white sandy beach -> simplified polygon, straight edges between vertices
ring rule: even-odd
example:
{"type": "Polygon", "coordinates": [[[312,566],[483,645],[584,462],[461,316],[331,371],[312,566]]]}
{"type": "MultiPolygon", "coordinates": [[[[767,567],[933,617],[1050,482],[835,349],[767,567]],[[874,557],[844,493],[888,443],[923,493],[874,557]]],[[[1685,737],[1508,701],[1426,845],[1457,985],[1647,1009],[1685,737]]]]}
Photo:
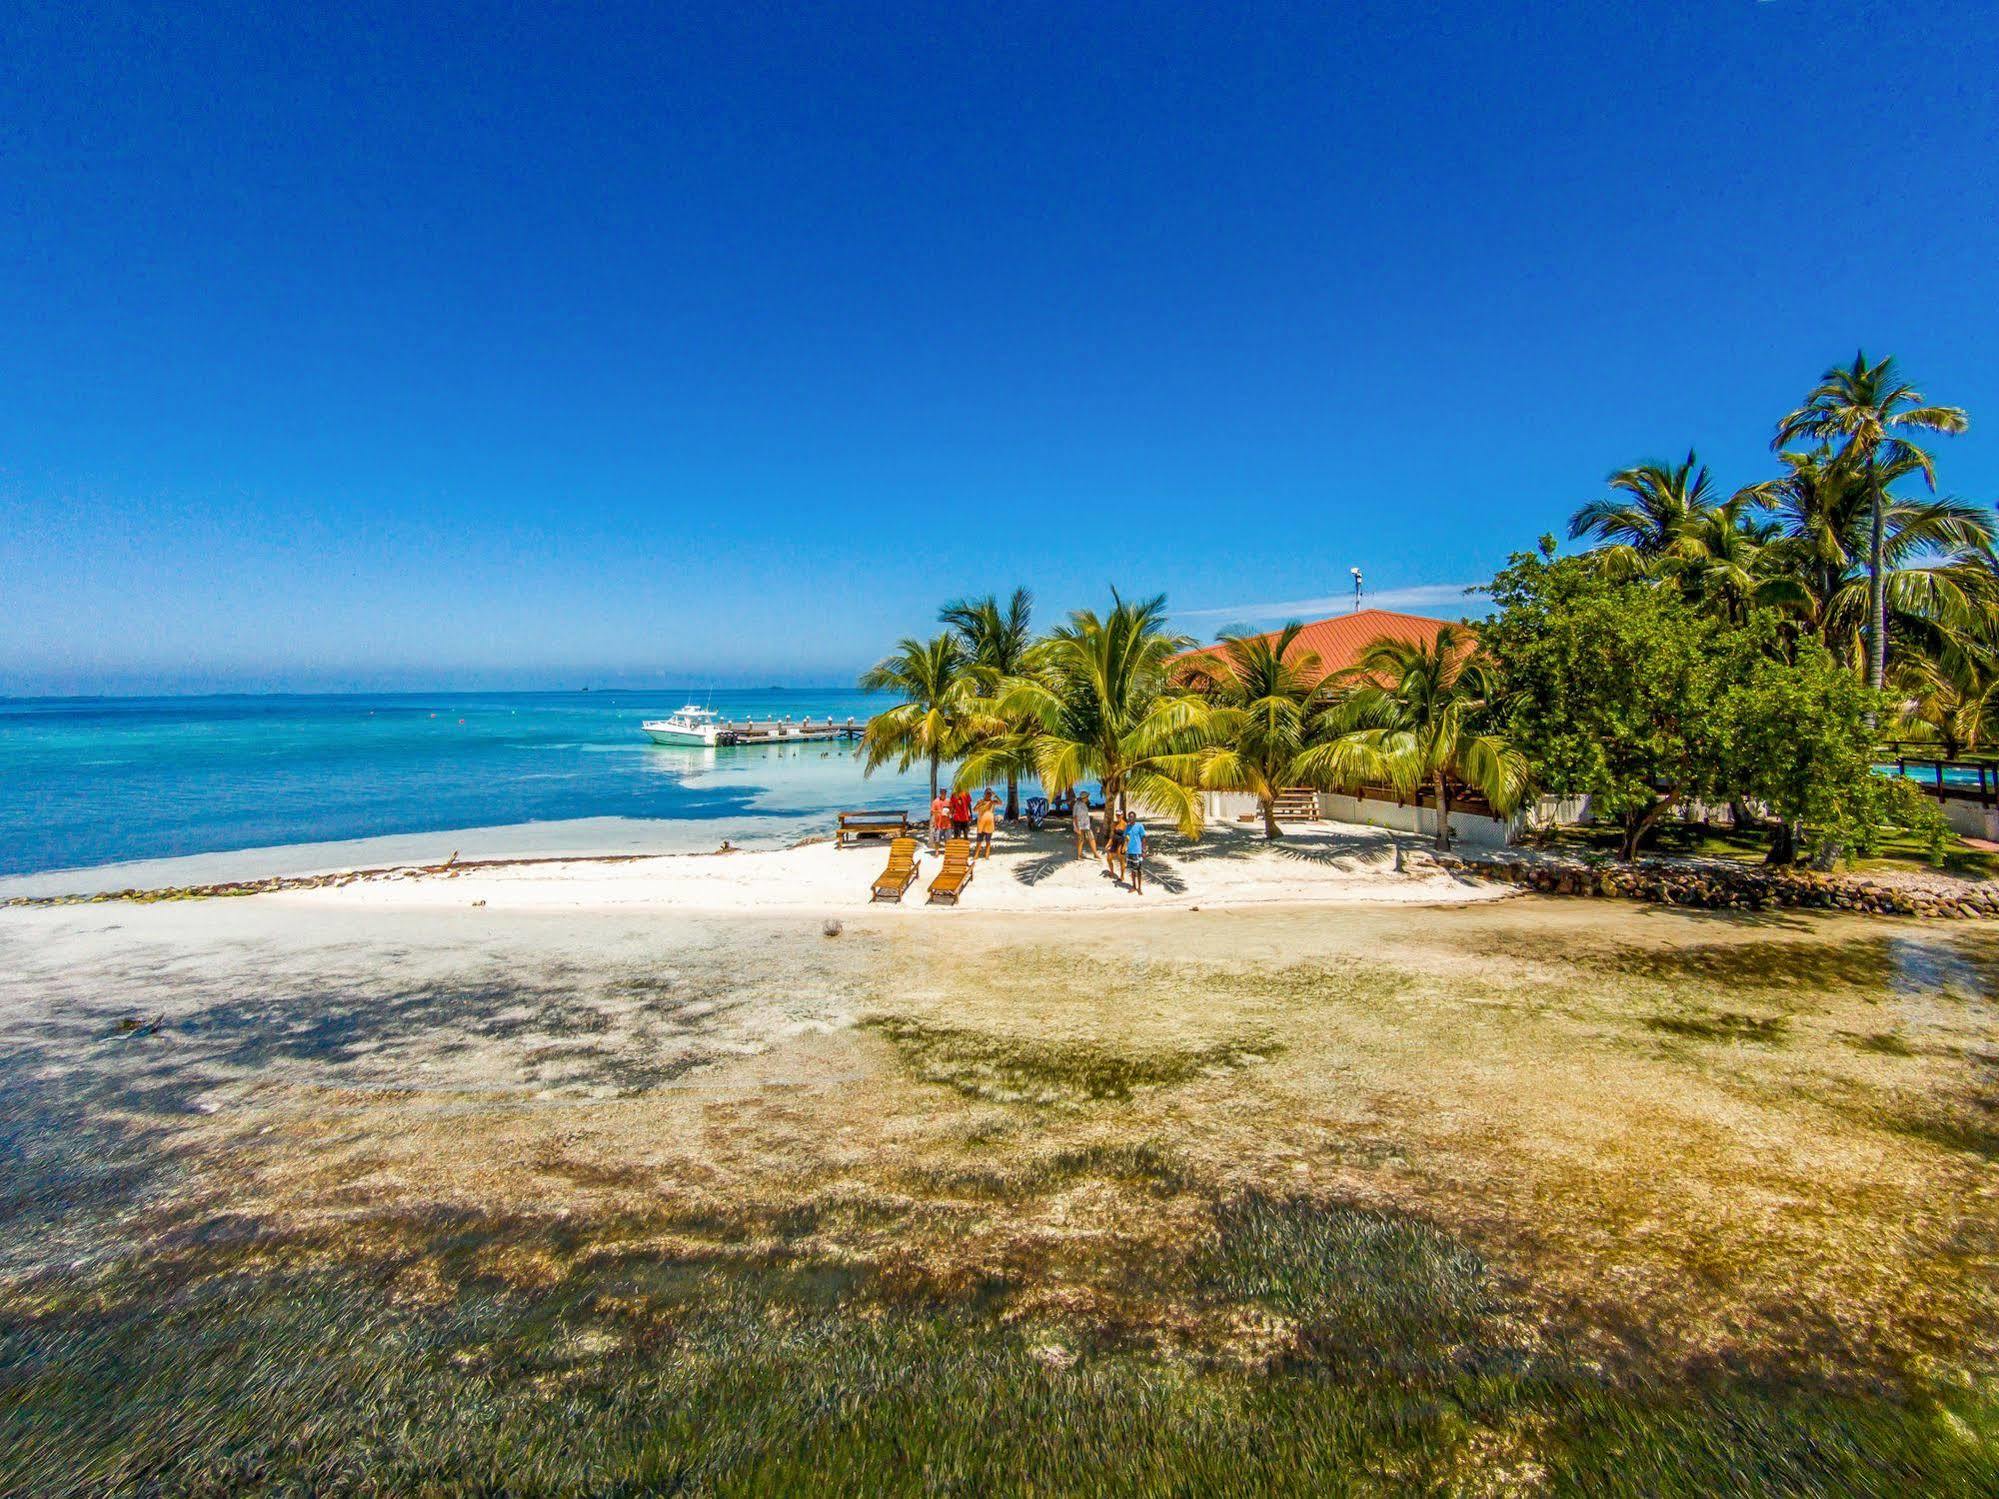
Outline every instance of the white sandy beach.
{"type": "MultiPolygon", "coordinates": [[[[1419,841],[1369,827],[1324,823],[1295,827],[1273,845],[1255,831],[1235,826],[1212,827],[1198,843],[1171,835],[1155,838],[1142,895],[1116,883],[1102,862],[1077,858],[1066,828],[1003,833],[990,859],[980,860],[957,911],[1046,912],[1364,902],[1458,903],[1504,897],[1509,888],[1451,876],[1430,862],[1419,841]]],[[[893,913],[947,918],[954,908],[929,905],[925,893],[940,861],[926,850],[919,858],[919,878],[899,905],[872,902],[871,885],[886,863],[886,844],[839,849],[827,840],[784,849],[595,860],[544,859],[444,872],[391,874],[267,897],[300,904],[395,908],[484,906],[488,911],[652,907],[711,912],[893,913]]]]}
{"type": "MultiPolygon", "coordinates": [[[[494,910],[660,907],[712,912],[950,911],[924,898],[939,861],[926,849],[919,858],[919,879],[899,906],[871,903],[871,884],[887,860],[885,843],[841,849],[824,839],[783,846],[775,837],[805,831],[801,823],[645,822],[607,818],[245,850],[42,873],[0,880],[0,898],[80,895],[124,889],[164,889],[276,878],[359,874],[351,883],[263,897],[324,906],[407,909],[483,905],[494,910]],[[455,855],[469,867],[423,874],[455,855]],[[738,847],[727,855],[715,852],[725,835],[738,847]]],[[[1426,840],[1361,825],[1316,823],[1291,827],[1275,845],[1241,824],[1211,825],[1197,843],[1168,832],[1154,838],[1143,896],[1116,885],[1101,861],[1076,860],[1067,829],[1002,831],[991,859],[981,861],[959,909],[1016,912],[1370,902],[1456,903],[1504,897],[1509,889],[1450,876],[1429,862],[1426,840]]]]}

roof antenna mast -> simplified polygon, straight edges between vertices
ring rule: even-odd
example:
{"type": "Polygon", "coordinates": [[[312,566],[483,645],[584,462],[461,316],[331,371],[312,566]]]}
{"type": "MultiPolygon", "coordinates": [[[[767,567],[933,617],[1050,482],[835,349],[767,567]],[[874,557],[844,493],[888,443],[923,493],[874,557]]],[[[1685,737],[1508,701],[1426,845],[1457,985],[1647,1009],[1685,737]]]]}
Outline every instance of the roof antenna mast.
{"type": "Polygon", "coordinates": [[[1357,567],[1350,567],[1353,584],[1354,595],[1353,612],[1357,613],[1360,609],[1362,596],[1363,576],[1361,569],[1357,567]]]}

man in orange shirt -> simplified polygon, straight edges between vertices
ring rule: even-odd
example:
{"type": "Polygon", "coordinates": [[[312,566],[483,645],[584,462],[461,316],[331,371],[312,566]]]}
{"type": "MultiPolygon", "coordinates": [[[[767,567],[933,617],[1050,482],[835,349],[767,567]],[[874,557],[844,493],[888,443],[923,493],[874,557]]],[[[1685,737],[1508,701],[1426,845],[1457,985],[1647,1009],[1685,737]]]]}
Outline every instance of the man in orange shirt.
{"type": "Polygon", "coordinates": [[[950,800],[940,787],[933,800],[930,810],[930,828],[933,851],[940,850],[949,832],[951,820],[950,800]]]}

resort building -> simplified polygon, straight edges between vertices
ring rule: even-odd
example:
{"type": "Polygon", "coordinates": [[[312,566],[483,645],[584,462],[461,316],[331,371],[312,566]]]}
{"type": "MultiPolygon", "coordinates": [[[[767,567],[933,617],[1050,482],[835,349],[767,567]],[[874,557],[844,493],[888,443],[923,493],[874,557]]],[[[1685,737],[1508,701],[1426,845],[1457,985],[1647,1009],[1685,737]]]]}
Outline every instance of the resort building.
{"type": "MultiPolygon", "coordinates": [[[[1291,649],[1291,659],[1315,653],[1321,670],[1330,673],[1353,669],[1373,643],[1384,638],[1420,645],[1432,644],[1447,621],[1368,607],[1304,624],[1291,649]]],[[[1400,795],[1392,786],[1362,787],[1355,796],[1298,788],[1280,803],[1280,818],[1317,817],[1434,836],[1437,811],[1433,794],[1426,786],[1412,796],[1400,795]]],[[[1520,819],[1498,817],[1477,793],[1460,786],[1451,789],[1451,822],[1454,839],[1477,846],[1497,847],[1509,843],[1520,819]]],[[[1244,793],[1207,792],[1205,813],[1210,822],[1253,820],[1258,813],[1254,798],[1244,793]]],[[[1204,662],[1217,656],[1220,648],[1209,645],[1181,656],[1183,679],[1197,677],[1204,662]]],[[[1268,631],[1261,638],[1274,639],[1279,631],[1268,631]]]]}
{"type": "MultiPolygon", "coordinates": [[[[1422,645],[1432,644],[1447,621],[1374,608],[1366,608],[1304,624],[1292,648],[1292,658],[1308,653],[1317,654],[1321,669],[1333,673],[1354,667],[1372,643],[1382,638],[1422,645]]],[[[1211,646],[1188,652],[1180,659],[1195,671],[1202,658],[1219,655],[1219,647],[1211,646]]],[[[1272,630],[1255,638],[1274,639],[1280,631],[1272,630]]]]}

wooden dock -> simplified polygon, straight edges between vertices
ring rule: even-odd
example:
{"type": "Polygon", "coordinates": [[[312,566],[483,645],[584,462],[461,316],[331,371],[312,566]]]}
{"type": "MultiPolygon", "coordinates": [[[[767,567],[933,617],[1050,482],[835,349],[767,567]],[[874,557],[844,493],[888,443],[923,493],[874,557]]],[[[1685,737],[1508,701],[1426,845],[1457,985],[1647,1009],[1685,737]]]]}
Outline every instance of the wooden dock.
{"type": "Polygon", "coordinates": [[[838,720],[828,717],[816,719],[809,717],[798,719],[719,721],[719,743],[723,745],[750,745],[840,741],[858,741],[864,733],[865,722],[849,718],[838,720]]]}
{"type": "Polygon", "coordinates": [[[1999,759],[1989,753],[1961,752],[1954,755],[1931,743],[1890,741],[1877,752],[1877,763],[1892,757],[1898,773],[1940,802],[1968,801],[1990,809],[1999,803],[1999,759]],[[1947,778],[1947,772],[1956,772],[1956,779],[1947,778]],[[1968,778],[1975,775],[1975,784],[1968,778]]]}

